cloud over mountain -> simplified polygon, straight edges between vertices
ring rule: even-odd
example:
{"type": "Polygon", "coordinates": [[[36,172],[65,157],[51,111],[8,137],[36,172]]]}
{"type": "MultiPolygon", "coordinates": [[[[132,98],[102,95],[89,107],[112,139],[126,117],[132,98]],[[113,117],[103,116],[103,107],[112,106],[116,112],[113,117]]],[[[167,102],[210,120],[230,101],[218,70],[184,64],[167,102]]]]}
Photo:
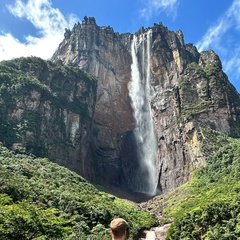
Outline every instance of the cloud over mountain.
{"type": "Polygon", "coordinates": [[[0,60],[4,60],[22,56],[38,56],[46,59],[50,58],[63,38],[65,28],[71,28],[75,22],[79,21],[78,17],[74,15],[70,15],[67,17],[62,14],[59,9],[53,8],[50,1],[46,0],[30,0],[26,3],[20,0],[17,0],[14,5],[8,5],[8,10],[17,18],[21,19],[25,19],[33,25],[36,30],[37,37],[30,35],[25,36],[25,41],[21,42],[10,33],[3,32],[0,36],[0,60]]]}

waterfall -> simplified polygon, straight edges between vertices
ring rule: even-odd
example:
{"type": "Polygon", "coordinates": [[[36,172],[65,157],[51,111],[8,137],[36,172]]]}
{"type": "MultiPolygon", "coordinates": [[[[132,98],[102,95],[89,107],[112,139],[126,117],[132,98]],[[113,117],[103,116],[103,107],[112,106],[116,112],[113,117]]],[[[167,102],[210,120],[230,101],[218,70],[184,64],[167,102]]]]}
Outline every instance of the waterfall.
{"type": "Polygon", "coordinates": [[[135,181],[134,185],[135,191],[153,195],[156,193],[157,183],[157,171],[156,167],[157,151],[157,141],[155,133],[150,104],[150,73],[151,41],[152,31],[150,30],[138,37],[134,35],[131,47],[132,60],[131,71],[131,81],[129,87],[129,93],[134,114],[135,124],[134,134],[136,139],[138,150],[138,156],[139,164],[138,169],[135,170],[136,177],[134,177],[135,181]]]}

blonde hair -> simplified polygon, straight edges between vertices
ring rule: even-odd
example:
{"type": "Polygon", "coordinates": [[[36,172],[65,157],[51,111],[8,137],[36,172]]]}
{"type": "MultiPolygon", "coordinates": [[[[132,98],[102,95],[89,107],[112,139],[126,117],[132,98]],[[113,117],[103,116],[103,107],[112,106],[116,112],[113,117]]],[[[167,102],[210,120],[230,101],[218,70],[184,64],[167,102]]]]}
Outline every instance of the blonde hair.
{"type": "Polygon", "coordinates": [[[128,223],[122,218],[116,218],[111,221],[110,226],[112,232],[115,238],[116,237],[120,237],[124,236],[125,233],[128,226],[128,223]]]}

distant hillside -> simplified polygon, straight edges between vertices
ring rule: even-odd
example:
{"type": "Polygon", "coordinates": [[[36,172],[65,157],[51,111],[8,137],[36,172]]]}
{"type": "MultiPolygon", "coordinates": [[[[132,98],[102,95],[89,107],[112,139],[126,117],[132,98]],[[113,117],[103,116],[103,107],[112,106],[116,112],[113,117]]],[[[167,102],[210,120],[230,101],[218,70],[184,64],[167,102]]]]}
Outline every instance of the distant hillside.
{"type": "Polygon", "coordinates": [[[130,239],[142,228],[147,228],[154,224],[155,220],[148,213],[139,211],[129,202],[121,200],[111,195],[99,191],[84,179],[75,173],[50,161],[45,158],[36,158],[32,156],[17,154],[16,155],[4,147],[0,147],[0,239],[36,239],[40,240],[61,239],[65,240],[86,239],[91,240],[96,239],[109,239],[109,224],[112,218],[117,217],[123,217],[129,222],[130,228],[130,239]]]}

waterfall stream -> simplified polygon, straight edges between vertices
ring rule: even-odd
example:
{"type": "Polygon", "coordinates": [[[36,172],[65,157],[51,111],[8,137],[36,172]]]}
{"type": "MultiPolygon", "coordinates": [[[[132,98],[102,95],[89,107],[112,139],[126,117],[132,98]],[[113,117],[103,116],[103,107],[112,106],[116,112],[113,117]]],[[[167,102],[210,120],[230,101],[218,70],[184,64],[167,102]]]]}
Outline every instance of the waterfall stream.
{"type": "Polygon", "coordinates": [[[131,72],[131,82],[129,86],[129,93],[134,114],[135,124],[134,134],[136,139],[138,150],[138,155],[139,165],[135,172],[136,173],[134,191],[145,193],[151,195],[155,195],[156,191],[158,178],[156,169],[157,149],[157,143],[152,116],[150,104],[150,67],[151,45],[151,41],[152,31],[150,30],[137,37],[134,35],[131,48],[132,59],[131,72]]]}

